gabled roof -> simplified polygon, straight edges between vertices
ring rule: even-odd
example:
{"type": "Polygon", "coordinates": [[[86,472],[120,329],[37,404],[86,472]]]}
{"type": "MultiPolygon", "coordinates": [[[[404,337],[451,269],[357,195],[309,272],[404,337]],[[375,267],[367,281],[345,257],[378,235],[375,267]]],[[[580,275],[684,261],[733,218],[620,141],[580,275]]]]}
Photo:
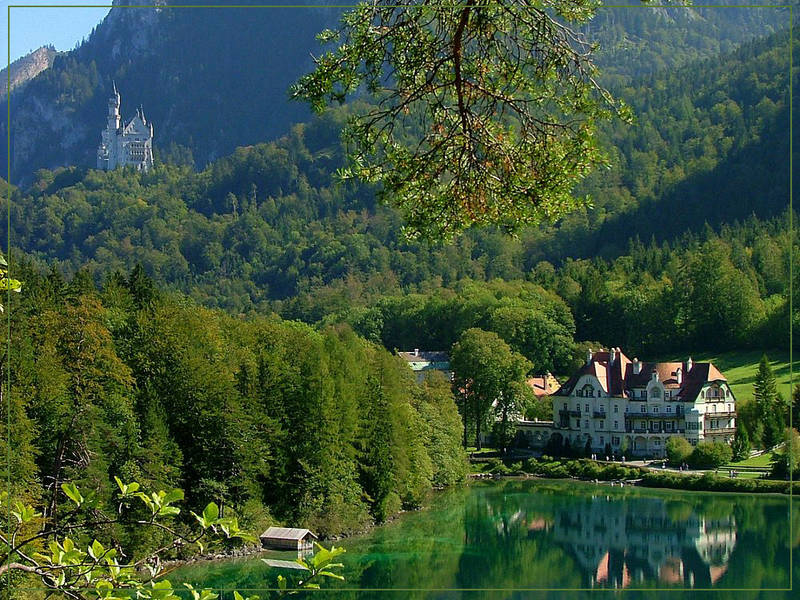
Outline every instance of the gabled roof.
{"type": "Polygon", "coordinates": [[[134,133],[138,133],[144,135],[148,135],[150,131],[149,126],[148,127],[138,114],[132,118],[130,122],[123,128],[123,133],[128,134],[134,133]]]}
{"type": "Polygon", "coordinates": [[[408,362],[437,362],[435,363],[449,362],[449,356],[447,352],[443,351],[414,351],[410,352],[398,352],[399,356],[408,362]]]}
{"type": "Polygon", "coordinates": [[[294,540],[301,540],[308,536],[318,539],[316,535],[307,529],[295,528],[269,527],[265,532],[261,534],[260,538],[294,540]]]}
{"type": "Polygon", "coordinates": [[[687,369],[688,362],[640,362],[641,367],[639,373],[634,373],[634,363],[620,351],[616,351],[613,363],[611,361],[611,351],[602,350],[593,354],[591,360],[586,363],[555,393],[559,396],[571,395],[578,381],[585,375],[592,375],[598,380],[605,393],[614,396],[627,396],[630,389],[645,388],[651,379],[654,372],[658,374],[658,379],[665,388],[678,390],[678,399],[692,400],[696,398],[704,384],[715,381],[727,381],[723,374],[711,363],[692,362],[691,369],[687,369]],[[677,372],[680,367],[682,374],[682,383],[678,385],[677,372]]]}
{"type": "Polygon", "coordinates": [[[560,385],[558,380],[549,373],[542,377],[533,377],[526,380],[527,385],[531,388],[537,397],[551,395],[559,389],[560,385]]]}

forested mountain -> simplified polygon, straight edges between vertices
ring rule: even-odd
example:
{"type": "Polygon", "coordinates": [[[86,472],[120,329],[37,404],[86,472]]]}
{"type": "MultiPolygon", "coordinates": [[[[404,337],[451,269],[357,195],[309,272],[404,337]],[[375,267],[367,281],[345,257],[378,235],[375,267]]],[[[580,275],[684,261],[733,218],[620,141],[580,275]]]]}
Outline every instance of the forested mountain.
{"type": "MultiPolygon", "coordinates": [[[[93,166],[113,80],[122,94],[123,116],[129,117],[140,104],[155,127],[155,147],[160,157],[196,164],[200,168],[240,146],[269,141],[287,133],[291,125],[311,116],[305,104],[288,100],[287,87],[312,65],[311,55],[322,51],[314,36],[322,29],[335,25],[342,8],[320,8],[320,2],[307,2],[314,7],[257,8],[258,0],[195,1],[192,8],[170,7],[185,2],[158,2],[160,9],[127,6],[152,2],[114,0],[115,7],[78,50],[59,55],[52,66],[11,99],[11,174],[3,174],[8,181],[28,183],[36,169],[71,165],[93,166]],[[202,8],[228,3],[238,8],[202,8]]],[[[787,24],[786,10],[775,8],[663,8],[644,6],[637,0],[627,0],[631,8],[601,8],[585,33],[600,44],[598,59],[608,81],[622,81],[730,50],[742,41],[769,33],[787,24]]]]}
{"type": "Polygon", "coordinates": [[[451,285],[462,279],[525,279],[542,259],[558,265],[566,258],[591,257],[602,251],[609,259],[628,252],[630,240],[673,240],[689,229],[701,234],[707,221],[715,228],[754,215],[766,220],[785,213],[788,195],[787,77],[789,35],[780,32],[718,58],[643,76],[616,91],[631,101],[639,121],[631,127],[618,122],[603,131],[604,143],[614,155],[612,169],[594,174],[583,186],[595,199],[595,207],[572,215],[549,229],[525,229],[517,240],[489,230],[474,231],[447,246],[405,241],[397,214],[374,203],[374,191],[367,186],[335,183],[333,174],[343,161],[338,132],[352,105],[294,127],[289,135],[275,142],[242,148],[197,173],[188,168],[164,164],[146,176],[123,171],[108,173],[76,168],[40,172],[29,190],[15,190],[12,200],[13,245],[46,261],[56,261],[72,271],[85,266],[99,278],[115,269],[128,270],[141,261],[155,278],[184,290],[202,302],[241,311],[260,306],[264,308],[325,286],[350,286],[356,296],[451,285]]]}

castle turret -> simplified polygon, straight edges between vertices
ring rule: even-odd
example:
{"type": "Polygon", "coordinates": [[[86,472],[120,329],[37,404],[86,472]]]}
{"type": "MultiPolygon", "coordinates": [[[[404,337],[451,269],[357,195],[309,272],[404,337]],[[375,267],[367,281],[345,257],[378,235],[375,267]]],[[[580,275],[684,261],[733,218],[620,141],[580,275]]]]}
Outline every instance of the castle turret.
{"type": "Polygon", "coordinates": [[[120,128],[120,111],[121,99],[114,82],[113,87],[113,94],[108,101],[108,129],[114,131],[120,128]]]}

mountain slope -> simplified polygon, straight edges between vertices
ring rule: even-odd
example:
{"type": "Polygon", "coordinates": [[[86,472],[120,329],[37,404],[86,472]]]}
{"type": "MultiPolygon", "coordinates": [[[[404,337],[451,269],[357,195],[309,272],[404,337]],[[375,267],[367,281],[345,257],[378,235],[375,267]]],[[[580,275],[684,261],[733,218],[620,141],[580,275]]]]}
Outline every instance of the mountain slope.
{"type": "MultiPolygon", "coordinates": [[[[155,126],[155,147],[162,157],[203,166],[241,146],[272,140],[287,132],[292,124],[310,117],[307,106],[287,99],[287,86],[313,65],[310,53],[321,52],[314,35],[335,24],[342,9],[331,7],[256,8],[260,0],[210,0],[191,3],[199,8],[176,8],[171,1],[156,9],[121,5],[134,2],[118,2],[81,48],[58,57],[52,66],[11,99],[11,140],[12,170],[8,181],[28,183],[36,169],[70,165],[94,166],[96,148],[105,117],[107,99],[114,79],[122,95],[123,115],[129,118],[140,103],[155,126]],[[203,5],[236,4],[241,8],[207,8],[203,5]]],[[[770,32],[786,20],[778,10],[730,9],[642,8],[637,0],[629,0],[634,8],[603,8],[586,32],[600,43],[599,63],[604,67],[609,81],[624,81],[662,66],[673,68],[699,57],[713,56],[750,37],[770,32]]]]}
{"type": "Polygon", "coordinates": [[[7,67],[0,71],[0,81],[6,82],[8,89],[12,91],[24,85],[43,71],[51,66],[56,55],[56,51],[53,47],[43,46],[36,50],[14,61],[7,67]]]}

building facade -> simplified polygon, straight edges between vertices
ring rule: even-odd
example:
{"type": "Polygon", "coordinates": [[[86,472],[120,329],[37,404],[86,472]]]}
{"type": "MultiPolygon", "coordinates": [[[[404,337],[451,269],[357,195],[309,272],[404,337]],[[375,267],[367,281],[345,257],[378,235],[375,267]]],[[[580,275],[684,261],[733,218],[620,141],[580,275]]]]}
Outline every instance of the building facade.
{"type": "Polygon", "coordinates": [[[121,125],[120,110],[121,100],[120,96],[114,84],[113,93],[108,102],[108,111],[106,128],[101,132],[101,142],[97,152],[97,169],[112,170],[118,167],[134,166],[137,170],[147,172],[153,165],[153,155],[152,151],[153,129],[152,123],[147,122],[142,108],[137,109],[137,115],[126,125],[121,125]]]}
{"type": "Polygon", "coordinates": [[[735,398],[723,374],[711,363],[694,363],[691,358],[684,362],[647,363],[629,359],[617,347],[595,353],[589,352],[585,364],[552,396],[554,421],[553,436],[559,436],[562,443],[568,440],[572,447],[585,447],[588,439],[593,450],[602,456],[609,446],[615,456],[646,457],[664,457],[668,438],[678,434],[695,446],[700,440],[732,442],[737,421],[735,398]]]}
{"type": "Polygon", "coordinates": [[[408,363],[409,367],[414,371],[417,383],[421,383],[424,379],[428,371],[434,370],[442,372],[449,380],[452,380],[452,373],[448,353],[443,351],[422,351],[415,349],[411,352],[398,352],[397,354],[408,363]]]}

